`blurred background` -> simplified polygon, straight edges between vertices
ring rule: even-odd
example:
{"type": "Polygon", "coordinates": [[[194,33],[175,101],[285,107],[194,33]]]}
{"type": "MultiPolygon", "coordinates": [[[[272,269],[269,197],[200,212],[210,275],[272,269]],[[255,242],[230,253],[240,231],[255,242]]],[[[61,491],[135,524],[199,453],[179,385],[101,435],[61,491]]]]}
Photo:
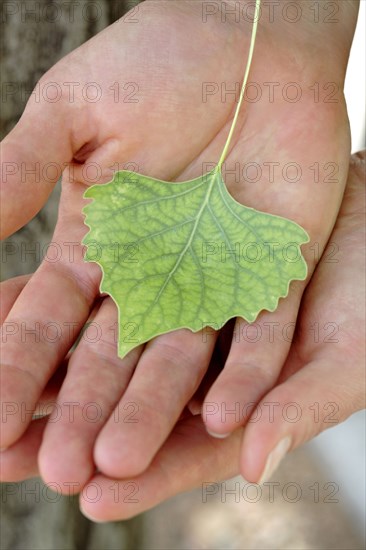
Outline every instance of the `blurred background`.
{"type": "MultiPolygon", "coordinates": [[[[201,488],[178,496],[133,520],[100,525],[92,523],[79,513],[76,499],[61,498],[52,503],[41,497],[38,503],[29,491],[41,480],[30,480],[21,484],[2,484],[2,516],[1,549],[85,549],[89,550],[140,549],[279,549],[330,549],[359,550],[365,548],[365,412],[354,415],[344,423],[323,433],[314,440],[287,456],[276,474],[280,489],[270,499],[268,490],[256,501],[256,495],[248,491],[245,498],[236,496],[245,486],[244,480],[237,478],[217,487],[217,493],[204,499],[201,488]],[[296,488],[290,484],[295,483],[301,488],[301,496],[297,501],[296,488]]],[[[20,117],[27,97],[41,75],[59,59],[139,3],[138,0],[31,0],[19,1],[3,2],[3,8],[14,15],[3,18],[1,49],[1,83],[14,83],[18,92],[1,99],[1,138],[8,133],[20,117]],[[52,14],[58,9],[61,16],[52,21],[52,15],[47,18],[27,17],[24,22],[15,12],[23,3],[29,10],[46,8],[52,14]],[[64,7],[71,5],[75,16],[71,25],[64,7]]],[[[365,34],[366,2],[361,0],[361,7],[347,75],[345,90],[351,127],[353,153],[365,147],[365,34]]],[[[38,267],[38,259],[29,255],[26,262],[20,263],[18,256],[13,259],[5,253],[9,244],[41,242],[41,247],[51,241],[56,218],[59,193],[58,184],[45,208],[26,226],[2,244],[1,279],[32,272],[38,267]]]]}

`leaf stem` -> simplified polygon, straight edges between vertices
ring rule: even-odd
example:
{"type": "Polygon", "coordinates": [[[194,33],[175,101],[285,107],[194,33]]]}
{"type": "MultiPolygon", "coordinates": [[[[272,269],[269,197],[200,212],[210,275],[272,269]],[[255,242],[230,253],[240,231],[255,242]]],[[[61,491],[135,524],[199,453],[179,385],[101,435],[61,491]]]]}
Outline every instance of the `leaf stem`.
{"type": "Polygon", "coordinates": [[[220,158],[218,162],[217,169],[220,171],[227,154],[231,141],[237,122],[240,110],[243,100],[247,82],[251,66],[253,55],[256,38],[259,17],[259,13],[261,0],[256,0],[255,11],[252,30],[251,38],[247,62],[242,86],[238,103],[236,109],[231,127],[223,150],[220,158]]]}

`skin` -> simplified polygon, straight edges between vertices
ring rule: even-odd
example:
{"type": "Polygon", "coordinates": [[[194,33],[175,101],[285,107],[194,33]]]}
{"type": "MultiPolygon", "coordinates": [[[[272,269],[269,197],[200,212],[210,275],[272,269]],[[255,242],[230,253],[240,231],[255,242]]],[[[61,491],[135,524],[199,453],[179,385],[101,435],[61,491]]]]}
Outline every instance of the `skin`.
{"type": "MultiPolygon", "coordinates": [[[[101,474],[94,475],[80,497],[81,510],[95,521],[108,521],[128,518],[153,506],[179,492],[200,486],[203,482],[213,482],[233,476],[239,472],[238,457],[244,430],[244,446],[252,451],[245,456],[249,466],[262,452],[285,436],[292,437],[292,448],[297,447],[365,406],[364,345],[364,283],[363,279],[365,234],[364,230],[366,151],[352,156],[346,192],[338,219],[330,240],[339,246],[336,264],[328,261],[329,245],[314,274],[302,300],[298,322],[301,335],[294,342],[277,384],[257,406],[265,410],[264,402],[278,403],[277,411],[282,411],[287,404],[295,401],[301,408],[301,421],[294,423],[285,421],[281,413],[276,413],[272,423],[267,415],[263,415],[258,422],[249,423],[245,430],[241,428],[225,439],[214,439],[208,435],[200,415],[188,414],[177,423],[172,432],[145,472],[135,478],[121,480],[109,478],[101,474]],[[331,319],[340,328],[335,342],[328,342],[323,338],[316,341],[308,328],[315,318],[322,326],[331,319]],[[101,493],[101,499],[93,504],[90,498],[97,483],[101,493]],[[314,416],[314,408],[309,410],[309,404],[319,403],[319,418],[314,416]],[[127,501],[132,490],[136,491],[134,504],[127,501]]],[[[48,419],[44,418],[32,422],[25,435],[12,447],[1,455],[1,467],[3,479],[16,480],[39,475],[37,458],[48,419]]],[[[29,278],[21,277],[2,283],[6,298],[3,303],[2,318],[11,307],[29,278]]],[[[54,400],[62,382],[53,378],[41,400],[42,404],[54,400]]],[[[209,368],[216,371],[214,364],[209,368]]]]}
{"type": "MultiPolygon", "coordinates": [[[[51,161],[63,168],[61,203],[53,241],[60,244],[63,253],[59,263],[44,262],[18,295],[19,282],[12,283],[5,319],[7,323],[25,322],[31,327],[37,322],[77,323],[74,339],[65,330],[57,343],[22,341],[19,334],[7,337],[2,350],[2,399],[34,411],[48,383],[62,365],[79,331],[91,314],[103,331],[97,344],[83,340],[68,360],[68,372],[57,397],[59,420],[46,424],[44,419],[30,423],[32,415],[10,414],[1,427],[1,441],[6,479],[20,479],[39,470],[45,482],[75,482],[76,493],[92,478],[96,465],[101,473],[97,479],[107,483],[104,477],[147,480],[145,508],[175,492],[197,484],[202,473],[196,463],[191,479],[174,479],[173,473],[205,455],[206,475],[212,471],[227,476],[239,470],[248,480],[259,480],[269,453],[277,441],[272,423],[250,442],[254,424],[248,424],[241,444],[241,427],[249,418],[203,414],[205,426],[199,417],[185,417],[171,432],[200,385],[210,364],[217,333],[204,340],[201,334],[184,330],[164,335],[131,352],[123,361],[116,358],[116,344],[109,328],[118,318],[112,299],[99,300],[100,271],[96,264],[84,264],[82,246],[75,246],[72,263],[66,243],[80,242],[86,232],[81,211],[84,204],[82,195],[90,181],[86,167],[95,163],[102,168],[102,182],[111,179],[111,165],[134,161],[139,172],[167,180],[181,181],[201,175],[203,162],[217,162],[225,142],[235,106],[232,94],[223,102],[219,94],[202,101],[202,82],[240,82],[243,72],[243,55],[248,49],[251,26],[246,20],[221,22],[220,13],[203,24],[200,3],[147,2],[140,6],[139,25],[119,21],[61,60],[40,80],[40,86],[55,82],[97,82],[104,88],[100,102],[86,102],[77,87],[72,104],[67,93],[57,103],[30,100],[18,124],[2,143],[2,158],[6,162],[46,165],[51,161]],[[109,87],[116,82],[137,82],[141,95],[138,103],[115,102],[109,87]],[[97,422],[86,421],[82,406],[95,401],[102,413],[97,422]],[[138,405],[138,423],[124,422],[129,403],[138,405]],[[154,485],[159,475],[169,475],[168,494],[154,485]],[[23,461],[8,462],[6,456],[18,456],[30,446],[32,450],[23,461]],[[235,432],[222,442],[206,434],[204,426],[219,435],[235,432]],[[235,460],[227,462],[224,449],[236,449],[235,460]],[[79,403],[71,423],[69,402],[79,403]],[[190,459],[182,457],[183,442],[191,451],[190,459]],[[32,458],[38,450],[38,468],[32,458]]],[[[237,163],[258,162],[299,163],[303,176],[298,183],[290,183],[280,175],[272,183],[265,169],[257,183],[223,174],[229,190],[238,201],[260,210],[287,217],[302,225],[310,234],[311,244],[302,248],[310,269],[308,281],[291,284],[289,296],[274,313],[262,312],[257,323],[277,323],[273,342],[262,340],[254,345],[243,338],[233,340],[224,368],[206,396],[203,412],[209,403],[246,405],[281,391],[282,369],[291,346],[282,336],[282,327],[297,320],[301,296],[318,260],[310,246],[317,242],[321,254],[334,226],[346,182],[350,145],[349,132],[342,87],[357,14],[357,2],[339,2],[339,23],[313,23],[304,3],[300,2],[305,14],[295,26],[279,16],[271,23],[265,16],[260,24],[250,79],[265,88],[264,81],[280,82],[279,90],[289,82],[297,82],[302,91],[301,102],[286,101],[279,92],[272,101],[247,102],[242,110],[226,164],[227,171],[237,163]],[[323,87],[332,82],[339,86],[335,102],[326,102],[323,87]],[[335,182],[327,182],[326,162],[334,162],[339,168],[335,182]],[[319,161],[319,183],[315,183],[310,166],[319,161]],[[314,101],[313,83],[320,82],[320,101],[314,101]]],[[[26,223],[41,208],[52,188],[52,182],[38,182],[29,174],[24,182],[18,172],[2,181],[3,238],[26,223]]],[[[104,520],[136,514],[112,507],[107,497],[95,505],[81,501],[84,512],[104,520]]],[[[303,385],[299,382],[297,401],[302,402],[303,385]]],[[[240,333],[245,321],[237,320],[240,333]]],[[[190,406],[197,409],[197,398],[190,406]]],[[[304,362],[300,353],[297,365],[304,362]]]]}

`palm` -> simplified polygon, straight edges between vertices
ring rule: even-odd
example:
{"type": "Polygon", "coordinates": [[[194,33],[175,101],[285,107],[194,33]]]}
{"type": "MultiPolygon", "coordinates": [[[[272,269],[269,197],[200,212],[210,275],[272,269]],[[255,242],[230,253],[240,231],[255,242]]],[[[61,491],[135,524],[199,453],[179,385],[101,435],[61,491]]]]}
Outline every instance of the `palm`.
{"type": "MultiPolygon", "coordinates": [[[[362,264],[362,254],[364,201],[362,188],[363,164],[355,155],[350,171],[347,189],[333,234],[323,256],[321,265],[313,277],[304,297],[301,309],[301,315],[297,325],[297,332],[288,357],[281,374],[279,382],[284,381],[307,365],[305,375],[311,377],[313,372],[319,373],[319,364],[324,364],[323,369],[329,372],[329,380],[335,373],[346,387],[350,382],[350,376],[354,381],[362,379],[362,358],[364,350],[363,325],[364,321],[364,311],[362,295],[362,269],[356,271],[354,267],[362,264]],[[345,358],[351,359],[351,364],[348,368],[345,364],[345,358]]],[[[362,388],[355,388],[359,397],[352,402],[354,410],[362,403],[362,388]]],[[[324,371],[321,375],[327,377],[324,371]]]]}

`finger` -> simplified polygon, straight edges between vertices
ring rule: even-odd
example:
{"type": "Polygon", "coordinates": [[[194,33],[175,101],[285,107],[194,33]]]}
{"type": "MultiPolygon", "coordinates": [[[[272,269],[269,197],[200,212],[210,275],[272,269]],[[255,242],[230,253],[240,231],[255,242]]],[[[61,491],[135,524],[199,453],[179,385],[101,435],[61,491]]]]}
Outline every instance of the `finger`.
{"type": "MultiPolygon", "coordinates": [[[[32,276],[32,274],[15,277],[3,282],[0,285],[1,289],[0,312],[0,325],[4,321],[21,292],[32,276]]],[[[68,360],[62,363],[50,380],[43,392],[38,403],[34,414],[41,416],[50,404],[54,402],[64,379],[66,374],[68,360]]]]}
{"type": "Polygon", "coordinates": [[[241,473],[248,481],[262,483],[269,479],[286,453],[319,434],[323,430],[344,421],[349,415],[365,406],[365,389],[361,363],[355,368],[347,368],[341,358],[333,358],[330,362],[325,358],[307,365],[282,384],[275,388],[265,396],[256,409],[254,422],[248,422],[244,435],[241,456],[241,473]]]}
{"type": "Polygon", "coordinates": [[[47,384],[42,393],[38,401],[34,412],[34,416],[41,416],[50,415],[56,405],[56,401],[60,390],[65,379],[67,372],[69,360],[69,354],[65,359],[60,365],[55,372],[47,384]]]}
{"type": "Polygon", "coordinates": [[[233,331],[235,324],[235,319],[232,319],[225,324],[218,334],[214,350],[210,362],[209,366],[197,390],[187,405],[189,411],[193,414],[201,414],[203,402],[209,390],[221,372],[228,356],[233,335],[233,331]]]}
{"type": "MultiPolygon", "coordinates": [[[[49,415],[52,411],[52,406],[58,406],[56,401],[62,385],[65,379],[68,369],[69,362],[74,352],[70,351],[55,372],[45,387],[34,411],[34,415],[42,416],[46,414],[49,415]]],[[[88,324],[94,322],[96,314],[99,309],[98,305],[95,306],[91,312],[88,319],[88,324]]],[[[116,328],[113,326],[109,326],[110,331],[111,330],[116,328]]],[[[99,328],[100,330],[100,325],[96,323],[99,328]]]]}
{"type": "Polygon", "coordinates": [[[83,249],[80,243],[86,230],[79,222],[82,185],[73,182],[73,191],[69,201],[65,200],[65,208],[69,208],[70,213],[58,227],[53,241],[58,244],[59,261],[52,263],[45,261],[24,288],[5,321],[2,328],[3,332],[1,358],[2,362],[1,371],[2,380],[1,389],[1,397],[7,408],[7,423],[3,422],[1,432],[1,447],[7,447],[15,442],[25,430],[31,419],[36,404],[46,384],[59,364],[64,358],[87,319],[95,298],[99,293],[100,272],[97,264],[86,264],[83,260],[83,249]],[[72,259],[70,259],[70,242],[73,246],[72,250],[72,259]]]}
{"type": "Polygon", "coordinates": [[[147,345],[141,357],[131,381],[118,406],[118,410],[122,412],[132,405],[137,414],[128,422],[110,419],[101,432],[96,442],[94,457],[98,468],[108,476],[127,477],[138,474],[147,468],[152,459],[171,431],[187,403],[194,393],[207,369],[216,339],[214,330],[204,338],[201,330],[195,334],[185,328],[157,337],[147,345]]]}
{"type": "Polygon", "coordinates": [[[194,394],[187,404],[187,408],[192,415],[201,415],[202,406],[205,396],[212,385],[221,371],[222,370],[221,366],[219,353],[216,346],[213,352],[207,371],[204,376],[199,386],[194,394]]]}
{"type": "Polygon", "coordinates": [[[303,287],[303,283],[296,283],[291,287],[290,294],[286,300],[282,300],[274,313],[264,312],[260,315],[257,322],[250,324],[238,317],[234,330],[231,348],[224,369],[212,386],[205,399],[202,409],[202,413],[204,421],[210,434],[217,437],[225,437],[237,428],[244,425],[249,417],[254,406],[259,400],[275,383],[288,353],[295,325],[296,316],[300,301],[303,287]]]}
{"type": "Polygon", "coordinates": [[[39,475],[37,460],[38,453],[47,421],[47,417],[32,421],[28,428],[21,439],[11,447],[0,453],[0,482],[15,482],[34,477],[39,475]]]}
{"type": "Polygon", "coordinates": [[[83,490],[80,496],[80,503],[81,511],[89,518],[94,521],[112,521],[129,518],[155,506],[161,502],[178,493],[192,489],[204,483],[214,486],[216,481],[230,478],[238,472],[239,466],[239,452],[242,430],[238,430],[228,438],[224,440],[215,440],[208,435],[200,416],[195,416],[178,423],[169,438],[159,451],[146,471],[137,477],[125,479],[111,479],[99,474],[93,477],[83,490]]]}
{"type": "Polygon", "coordinates": [[[0,454],[0,481],[5,482],[12,482],[19,481],[40,475],[38,464],[38,454],[49,415],[52,411],[54,407],[56,398],[58,394],[67,370],[67,359],[60,366],[47,385],[36,407],[34,414],[34,418],[25,432],[22,436],[14,445],[7,449],[2,450],[0,454]]]}
{"type": "Polygon", "coordinates": [[[0,324],[2,324],[6,318],[10,311],[14,303],[32,275],[30,274],[16,277],[3,282],[0,285],[0,292],[1,296],[0,303],[0,324]]]}
{"type": "MultiPolygon", "coordinates": [[[[77,103],[68,102],[67,94],[63,93],[54,101],[49,100],[44,90],[55,91],[60,90],[64,87],[58,85],[62,71],[59,64],[41,78],[30,97],[23,114],[16,126],[1,143],[2,175],[0,191],[2,205],[1,238],[4,238],[18,229],[30,220],[42,207],[66,166],[73,159],[73,153],[84,145],[86,136],[85,132],[84,109],[77,109],[77,103]],[[74,125],[78,128],[78,132],[73,131],[74,125]]],[[[64,82],[65,73],[62,78],[64,82]]]]}
{"type": "MultiPolygon", "coordinates": [[[[94,472],[93,449],[96,437],[107,420],[128,384],[143,347],[134,348],[123,360],[118,358],[116,333],[117,309],[111,298],[105,298],[102,303],[93,320],[93,332],[85,332],[71,358],[69,364],[68,372],[47,426],[39,456],[40,471],[46,483],[57,483],[69,493],[66,482],[71,481],[75,484],[72,490],[78,493],[94,472]]],[[[124,411],[125,418],[129,411],[124,411]]]]}

